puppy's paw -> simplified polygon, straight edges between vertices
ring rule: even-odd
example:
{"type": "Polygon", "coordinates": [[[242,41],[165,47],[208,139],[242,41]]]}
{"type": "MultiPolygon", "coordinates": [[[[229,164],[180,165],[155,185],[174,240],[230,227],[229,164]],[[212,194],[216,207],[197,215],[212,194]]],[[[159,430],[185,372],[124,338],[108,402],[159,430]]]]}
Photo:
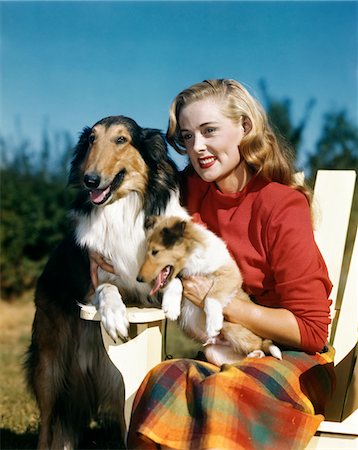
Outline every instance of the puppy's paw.
{"type": "Polygon", "coordinates": [[[127,317],[126,308],[123,302],[120,294],[118,290],[114,285],[106,284],[101,284],[96,291],[96,301],[101,317],[102,324],[109,335],[115,342],[119,336],[119,338],[127,338],[128,334],[129,322],[127,317]]]}
{"type": "Polygon", "coordinates": [[[255,350],[251,352],[247,355],[247,357],[254,358],[262,358],[266,356],[264,352],[261,350],[255,350]]]}
{"type": "Polygon", "coordinates": [[[179,307],[174,303],[170,304],[172,303],[166,304],[162,303],[162,309],[165,315],[165,317],[169,319],[170,320],[174,321],[178,319],[180,314],[180,305],[179,307]]]}
{"type": "Polygon", "coordinates": [[[276,359],[281,360],[282,360],[282,355],[281,351],[277,346],[272,344],[269,348],[270,354],[276,358],[276,359]]]}
{"type": "Polygon", "coordinates": [[[178,278],[174,278],[168,285],[163,294],[162,305],[162,309],[166,317],[171,320],[176,320],[180,317],[181,307],[182,294],[183,288],[181,282],[178,278]]]}
{"type": "Polygon", "coordinates": [[[212,298],[207,298],[205,301],[204,310],[206,314],[206,331],[208,339],[209,340],[219,335],[221,330],[223,326],[223,322],[224,318],[223,319],[222,305],[216,300],[212,298]]]}

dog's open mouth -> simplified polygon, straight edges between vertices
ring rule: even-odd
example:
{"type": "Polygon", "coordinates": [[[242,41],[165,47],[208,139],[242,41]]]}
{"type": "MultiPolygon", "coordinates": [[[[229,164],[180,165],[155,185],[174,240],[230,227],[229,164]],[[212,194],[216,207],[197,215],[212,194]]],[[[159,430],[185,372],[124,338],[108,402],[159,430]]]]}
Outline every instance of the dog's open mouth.
{"type": "Polygon", "coordinates": [[[110,197],[111,193],[111,185],[110,185],[105,189],[100,189],[90,190],[89,192],[89,196],[92,203],[98,205],[102,204],[110,197]]]}
{"type": "Polygon", "coordinates": [[[173,266],[168,265],[163,269],[161,271],[155,279],[154,284],[150,292],[150,295],[154,295],[157,291],[165,286],[168,282],[173,271],[173,266]]]}
{"type": "Polygon", "coordinates": [[[125,172],[125,170],[123,170],[117,174],[110,185],[103,189],[93,189],[89,190],[89,197],[91,202],[96,205],[101,205],[105,203],[111,196],[114,191],[119,187],[122,182],[124,178],[125,172]]]}

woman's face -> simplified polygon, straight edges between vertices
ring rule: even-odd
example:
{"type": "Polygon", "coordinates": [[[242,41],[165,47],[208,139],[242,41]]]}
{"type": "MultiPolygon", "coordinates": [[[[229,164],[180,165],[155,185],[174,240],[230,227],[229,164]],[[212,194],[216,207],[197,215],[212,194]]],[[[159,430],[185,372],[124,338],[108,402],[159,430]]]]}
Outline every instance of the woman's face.
{"type": "Polygon", "coordinates": [[[223,192],[237,192],[242,185],[242,170],[245,170],[246,164],[239,165],[241,160],[239,148],[239,145],[244,135],[244,129],[241,123],[237,124],[223,114],[219,103],[213,99],[207,99],[194,102],[184,107],[181,111],[179,117],[179,124],[181,133],[191,164],[200,177],[207,182],[215,182],[223,192]]]}

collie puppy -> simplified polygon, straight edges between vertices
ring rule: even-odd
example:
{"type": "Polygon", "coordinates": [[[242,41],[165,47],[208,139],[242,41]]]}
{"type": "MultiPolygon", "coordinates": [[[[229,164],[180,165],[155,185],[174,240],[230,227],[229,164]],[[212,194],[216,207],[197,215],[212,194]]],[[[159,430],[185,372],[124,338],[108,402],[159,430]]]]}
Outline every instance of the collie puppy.
{"type": "Polygon", "coordinates": [[[223,310],[235,296],[246,302],[251,302],[249,297],[242,289],[242,277],[223,240],[201,225],[194,223],[188,218],[176,217],[162,217],[151,218],[147,221],[148,235],[148,246],[145,258],[138,275],[138,281],[152,284],[151,295],[155,294],[159,290],[163,291],[162,307],[166,316],[173,321],[179,318],[179,325],[188,335],[202,343],[207,360],[219,366],[225,363],[233,363],[239,361],[247,356],[254,357],[261,357],[270,354],[281,360],[281,353],[278,347],[270,340],[261,338],[241,325],[224,321],[223,310]],[[181,299],[183,290],[180,277],[188,277],[202,274],[212,280],[212,286],[205,298],[203,309],[199,308],[187,299],[181,299]]]}
{"type": "Polygon", "coordinates": [[[108,438],[107,448],[124,448],[125,432],[123,379],[108,357],[103,345],[99,323],[81,320],[79,303],[95,303],[98,307],[104,327],[114,340],[128,336],[128,324],[125,305],[156,303],[156,297],[150,296],[151,286],[135,280],[146,251],[146,232],[144,225],[146,218],[153,215],[174,215],[180,209],[176,167],[168,157],[165,140],[158,130],[142,128],[131,119],[121,116],[112,116],[101,120],[92,127],[84,129],[75,148],[68,182],[79,191],[71,211],[73,229],[54,251],[38,281],[35,298],[36,311],[33,326],[32,341],[27,353],[26,366],[28,383],[35,393],[40,411],[40,431],[38,447],[42,449],[78,449],[82,431],[93,419],[100,421],[108,438]],[[91,287],[88,250],[99,252],[113,265],[118,276],[99,270],[99,285],[95,293],[91,287]]]}

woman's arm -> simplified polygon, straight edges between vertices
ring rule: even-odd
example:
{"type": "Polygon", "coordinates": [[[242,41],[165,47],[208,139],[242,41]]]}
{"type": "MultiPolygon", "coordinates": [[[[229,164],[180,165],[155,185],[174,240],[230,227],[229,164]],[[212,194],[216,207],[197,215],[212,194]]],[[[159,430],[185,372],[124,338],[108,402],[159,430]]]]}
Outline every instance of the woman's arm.
{"type": "Polygon", "coordinates": [[[114,270],[113,266],[109,264],[104,260],[103,256],[98,253],[94,251],[90,251],[89,253],[90,269],[90,273],[91,279],[94,289],[96,289],[98,285],[98,269],[100,266],[103,270],[113,274],[115,273],[114,270]]]}
{"type": "Polygon", "coordinates": [[[287,309],[279,308],[270,308],[252,303],[248,303],[238,299],[234,299],[224,310],[224,316],[227,321],[234,323],[238,323],[252,331],[254,333],[261,337],[270,339],[276,342],[290,347],[301,348],[301,337],[299,327],[296,319],[293,313],[287,309]]]}
{"type": "MultiPolygon", "coordinates": [[[[297,348],[301,348],[301,338],[298,323],[293,313],[287,309],[279,308],[270,308],[236,299],[233,299],[229,305],[224,310],[224,314],[225,320],[234,323],[238,323],[249,329],[260,337],[271,339],[277,343],[297,348]]],[[[204,300],[212,285],[212,281],[204,277],[194,277],[183,280],[184,290],[184,295],[195,304],[202,308],[204,300]]]]}

